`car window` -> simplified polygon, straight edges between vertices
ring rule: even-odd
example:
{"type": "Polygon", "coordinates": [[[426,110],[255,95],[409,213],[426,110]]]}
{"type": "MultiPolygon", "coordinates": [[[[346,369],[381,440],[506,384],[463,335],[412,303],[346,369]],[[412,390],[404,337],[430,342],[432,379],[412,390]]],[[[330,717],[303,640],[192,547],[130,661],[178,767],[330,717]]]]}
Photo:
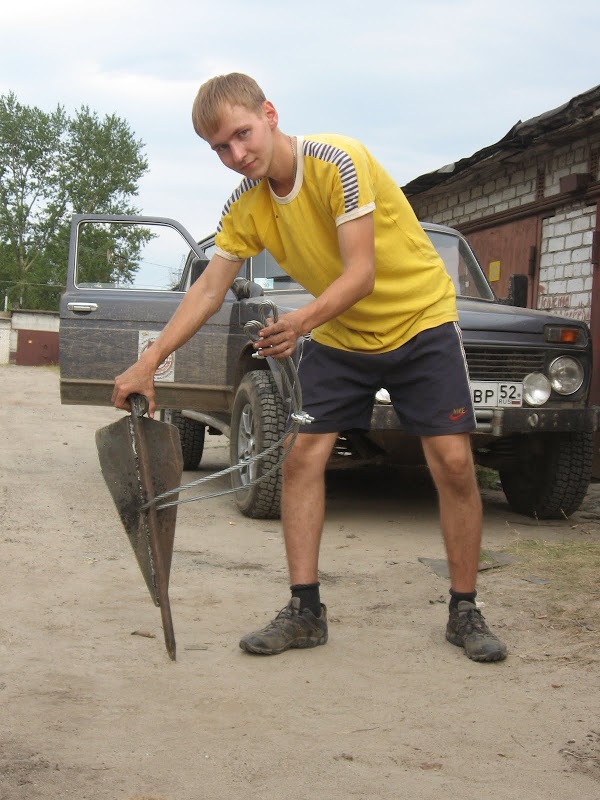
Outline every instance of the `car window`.
{"type": "Polygon", "coordinates": [[[301,285],[296,282],[288,275],[282,269],[271,255],[265,249],[260,253],[251,259],[251,279],[265,290],[276,291],[285,291],[302,289],[301,285]]]}
{"type": "Polygon", "coordinates": [[[214,254],[216,250],[216,246],[214,243],[206,246],[202,248],[207,258],[210,259],[214,254]]]}
{"type": "MultiPolygon", "coordinates": [[[[202,250],[206,256],[209,260],[213,256],[216,251],[216,246],[213,240],[207,244],[200,243],[202,250]]],[[[251,259],[246,259],[242,264],[238,272],[238,277],[248,277],[250,272],[251,259]]]]}
{"type": "Polygon", "coordinates": [[[494,297],[471,250],[462,238],[451,233],[425,229],[428,235],[445,264],[446,269],[452,279],[457,295],[464,297],[493,300],[494,297]]]}
{"type": "Polygon", "coordinates": [[[86,220],[79,224],[74,280],[79,289],[102,289],[171,291],[179,287],[184,267],[189,258],[190,247],[178,231],[166,225],[147,225],[118,222],[102,222],[86,220]]]}
{"type": "MultiPolygon", "coordinates": [[[[256,256],[245,260],[240,269],[238,276],[248,278],[259,285],[267,292],[304,290],[302,286],[287,275],[268,251],[264,250],[256,256]]],[[[203,251],[209,260],[216,250],[215,242],[209,240],[207,244],[200,242],[203,251]]]]}

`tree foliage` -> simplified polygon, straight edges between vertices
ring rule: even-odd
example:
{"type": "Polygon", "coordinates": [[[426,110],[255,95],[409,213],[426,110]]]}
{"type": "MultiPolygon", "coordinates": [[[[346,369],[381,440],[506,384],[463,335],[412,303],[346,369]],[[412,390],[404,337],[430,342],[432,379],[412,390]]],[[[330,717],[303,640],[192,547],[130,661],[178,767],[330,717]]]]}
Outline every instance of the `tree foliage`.
{"type": "MultiPolygon", "coordinates": [[[[106,115],[103,119],[84,105],[70,118],[60,105],[50,113],[20,104],[13,92],[0,97],[0,296],[12,306],[21,305],[30,308],[57,309],[60,295],[65,283],[69,242],[70,217],[74,213],[103,213],[136,214],[140,211],[131,204],[138,191],[138,182],[149,167],[143,153],[144,143],[135,138],[126,121],[114,115],[106,115]]],[[[135,250],[136,243],[127,245],[135,250]]]]}

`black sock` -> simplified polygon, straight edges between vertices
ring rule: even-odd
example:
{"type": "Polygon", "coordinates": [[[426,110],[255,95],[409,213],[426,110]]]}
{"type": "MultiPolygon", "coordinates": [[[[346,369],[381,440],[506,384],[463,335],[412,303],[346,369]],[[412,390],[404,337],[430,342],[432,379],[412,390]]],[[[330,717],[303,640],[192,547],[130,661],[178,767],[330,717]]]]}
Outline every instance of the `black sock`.
{"type": "Polygon", "coordinates": [[[307,608],[318,618],[321,614],[321,608],[319,586],[319,582],[311,584],[300,584],[291,586],[292,597],[298,597],[300,600],[300,610],[307,608]]]}
{"type": "Polygon", "coordinates": [[[476,590],[470,593],[462,593],[456,592],[451,587],[449,591],[451,598],[449,605],[449,609],[455,609],[460,601],[467,601],[475,604],[475,599],[477,594],[476,590]]]}

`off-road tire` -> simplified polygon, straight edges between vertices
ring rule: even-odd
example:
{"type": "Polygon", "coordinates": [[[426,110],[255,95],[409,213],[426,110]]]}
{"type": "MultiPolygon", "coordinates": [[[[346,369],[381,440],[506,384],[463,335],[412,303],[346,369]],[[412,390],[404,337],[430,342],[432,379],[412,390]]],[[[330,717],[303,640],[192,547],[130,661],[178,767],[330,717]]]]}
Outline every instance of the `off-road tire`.
{"type": "MultiPolygon", "coordinates": [[[[267,370],[253,370],[244,376],[236,393],[231,417],[230,464],[237,464],[245,457],[257,455],[276,443],[282,436],[285,428],[286,416],[285,406],[272,374],[267,370]]],[[[234,497],[241,512],[247,517],[268,519],[279,517],[281,497],[281,468],[265,479],[244,491],[235,492],[234,497]]],[[[268,456],[243,469],[231,473],[232,488],[237,488],[264,474],[279,462],[281,454],[281,446],[268,456]]]]}
{"type": "Polygon", "coordinates": [[[513,511],[538,519],[566,519],[578,509],[588,490],[591,478],[593,454],[593,439],[591,433],[572,432],[568,433],[542,434],[535,437],[526,437],[530,444],[522,449],[523,457],[509,467],[498,472],[506,498],[513,511]]]}
{"type": "Polygon", "coordinates": [[[180,437],[183,460],[183,469],[189,471],[198,469],[203,454],[206,430],[206,426],[200,423],[184,417],[179,410],[163,409],[160,415],[162,421],[172,424],[178,429],[180,437]]]}

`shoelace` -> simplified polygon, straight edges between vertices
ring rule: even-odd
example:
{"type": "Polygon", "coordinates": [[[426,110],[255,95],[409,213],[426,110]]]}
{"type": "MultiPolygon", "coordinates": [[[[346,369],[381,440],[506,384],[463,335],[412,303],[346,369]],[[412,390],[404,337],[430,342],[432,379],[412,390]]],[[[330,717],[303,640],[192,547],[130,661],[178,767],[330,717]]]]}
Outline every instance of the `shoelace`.
{"type": "Polygon", "coordinates": [[[288,604],[278,612],[275,618],[270,622],[266,626],[265,630],[275,627],[277,620],[281,618],[291,618],[299,615],[294,613],[294,609],[288,604]]]}
{"type": "Polygon", "coordinates": [[[466,624],[470,626],[474,631],[482,633],[487,633],[488,631],[485,621],[479,609],[474,608],[462,613],[464,617],[466,624]]]}

